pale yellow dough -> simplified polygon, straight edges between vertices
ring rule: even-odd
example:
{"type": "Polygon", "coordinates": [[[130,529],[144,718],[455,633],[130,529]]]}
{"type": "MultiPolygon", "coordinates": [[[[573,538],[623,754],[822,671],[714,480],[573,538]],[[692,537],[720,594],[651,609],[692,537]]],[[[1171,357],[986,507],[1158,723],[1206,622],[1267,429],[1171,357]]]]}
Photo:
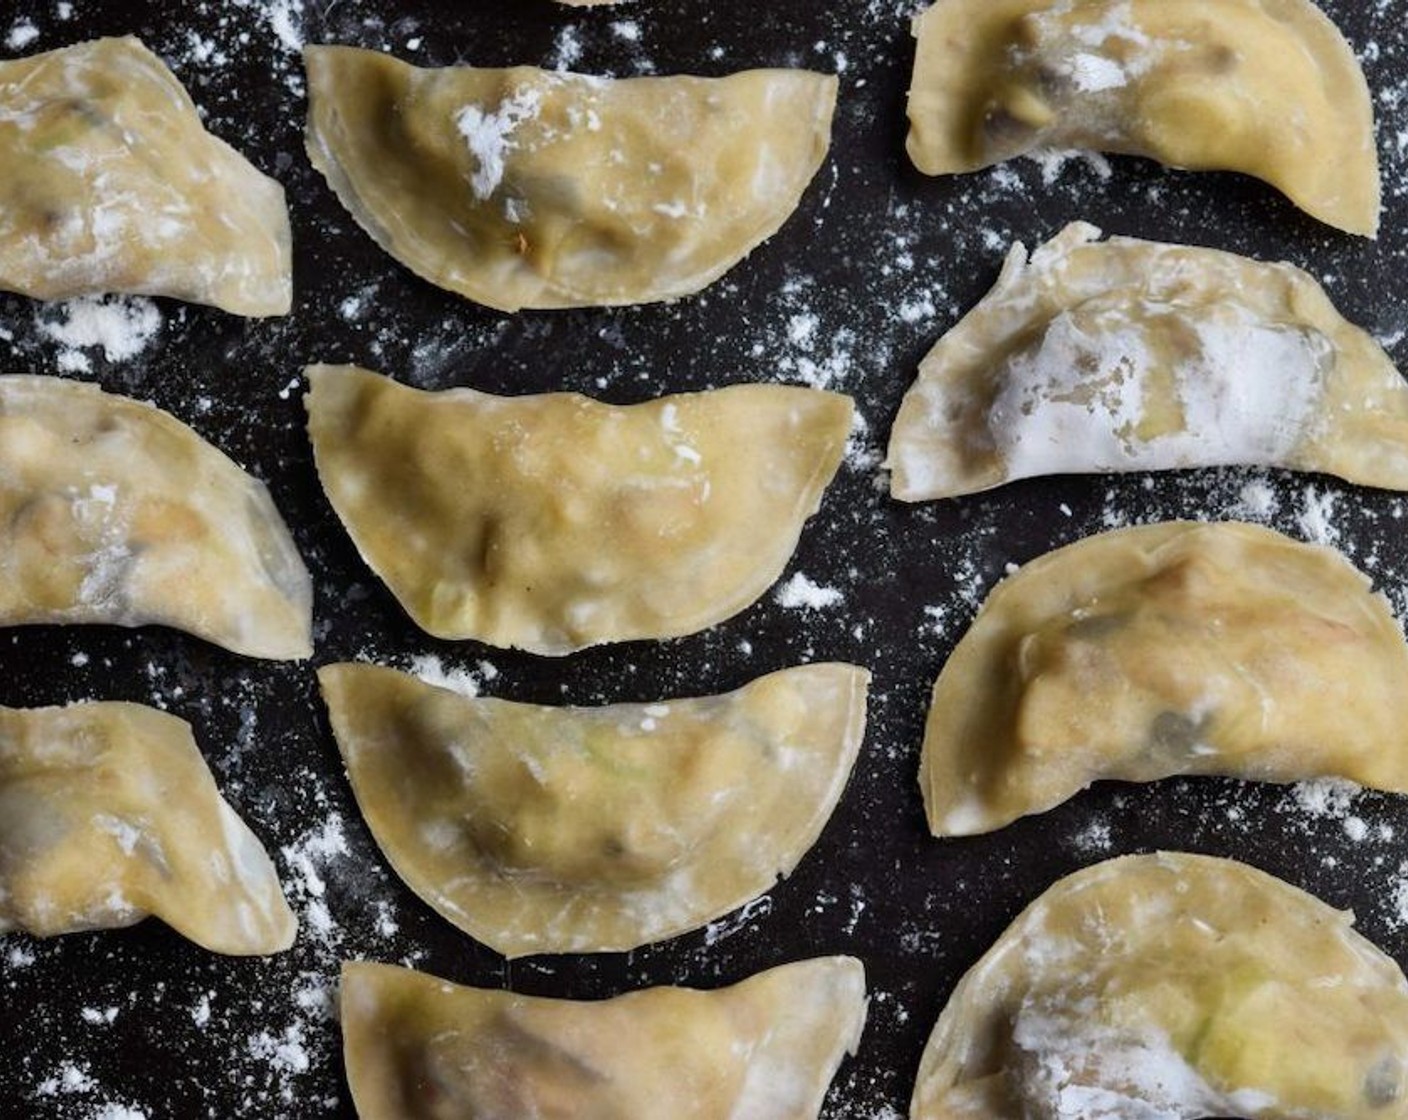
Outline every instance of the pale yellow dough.
{"type": "Polygon", "coordinates": [[[306,49],[310,102],[307,144],[310,157],[363,228],[390,254],[430,282],[499,310],[636,304],[690,295],[720,276],[779,228],[795,209],[828,150],[838,79],[801,70],[756,70],[716,79],[684,76],[605,79],[528,67],[420,69],[373,50],[316,45],[306,49]]]}
{"type": "Polygon", "coordinates": [[[673,396],[622,408],[566,392],[505,398],[463,388],[431,394],[354,367],[310,366],[309,426],[323,487],[361,552],[419,626],[438,637],[474,640],[551,655],[563,655],[598,643],[691,634],[736,614],[756,600],[779,576],[842,458],[854,408],[846,396],[797,387],[751,385],[673,396]]]}
{"type": "Polygon", "coordinates": [[[160,624],[184,630],[237,653],[271,659],[297,659],[311,656],[311,581],[287,529],[264,486],[184,424],[155,407],[84,384],[55,377],[0,375],[0,626],[47,623],[160,624]]]}
{"type": "Polygon", "coordinates": [[[343,663],[322,668],[318,678],[360,807],[387,858],[415,892],[455,925],[508,957],[539,953],[622,951],[692,930],[764,893],[793,868],[814,843],[842,794],[864,735],[868,672],[852,665],[818,664],[776,672],[726,696],[591,708],[555,708],[462,696],[392,669],[343,663]]]}
{"type": "Polygon", "coordinates": [[[94,929],[126,927],[153,913],[193,942],[215,952],[236,955],[268,955],[291,947],[297,927],[269,857],[254,835],[221,797],[185,721],[134,703],[94,703],[30,710],[0,708],[0,933],[19,930],[43,937],[94,929]]]}
{"type": "Polygon", "coordinates": [[[1060,804],[1096,780],[1148,781],[1181,774],[1211,774],[1280,782],[1329,777],[1408,794],[1408,646],[1384,598],[1370,592],[1369,580],[1331,548],[1297,543],[1268,529],[1241,524],[1172,522],[1108,532],[1055,551],[1022,567],[994,590],[937,679],[925,734],[920,775],[930,827],[939,836],[981,833],[1060,804]]]}
{"type": "Polygon", "coordinates": [[[1189,854],[1163,853],[1110,860],[1064,878],[1027,908],[961,981],[940,1017],[922,1059],[910,1112],[911,1120],[1089,1120],[1094,1117],[1184,1120],[1215,1116],[1278,1120],[1394,1120],[1408,1115],[1408,983],[1393,960],[1351,929],[1353,917],[1268,874],[1233,861],[1189,854]]]}
{"type": "Polygon", "coordinates": [[[1329,473],[1363,485],[1408,490],[1408,387],[1383,349],[1369,334],[1342,318],[1312,276],[1288,264],[1266,263],[1210,249],[1116,237],[1100,242],[1098,228],[1075,222],[1029,256],[1021,243],[1013,246],[994,289],[930,350],[902,404],[892,433],[887,463],[893,496],[908,502],[961,495],[1044,474],[1180,469],[1224,465],[1260,465],[1329,473]]]}
{"type": "Polygon", "coordinates": [[[453,985],[407,969],[351,961],[343,966],[340,1006],[347,1074],[360,1120],[549,1120],[817,1120],[828,1087],[846,1053],[855,1051],[864,1027],[866,1006],[865,974],[860,960],[838,956],[807,960],[767,970],[733,986],[712,991],[660,986],[597,1002],[545,999],[453,985]]]}
{"type": "Polygon", "coordinates": [[[1090,149],[1146,156],[1176,168],[1243,171],[1272,184],[1313,217],[1351,233],[1375,236],[1379,223],[1380,183],[1370,93],[1352,49],[1330,20],[1307,0],[940,0],[914,20],[918,46],[910,92],[908,152],[919,170],[932,175],[973,171],[1024,153],[1041,150],[1090,149]]]}
{"type": "Polygon", "coordinates": [[[292,302],[292,264],[288,213],[281,185],[262,174],[232,148],[206,132],[193,102],[171,71],[135,37],[98,40],[0,64],[0,276],[0,288],[47,300],[111,292],[166,296],[215,306],[241,316],[286,315],[292,302]]]}

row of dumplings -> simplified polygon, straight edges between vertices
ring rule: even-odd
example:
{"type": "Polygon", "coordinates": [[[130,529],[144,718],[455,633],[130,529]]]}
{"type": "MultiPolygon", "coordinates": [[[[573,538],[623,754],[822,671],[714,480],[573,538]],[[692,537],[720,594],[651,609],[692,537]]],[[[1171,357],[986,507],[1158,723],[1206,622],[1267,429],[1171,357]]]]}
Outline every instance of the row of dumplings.
{"type": "MultiPolygon", "coordinates": [[[[501,311],[629,304],[685,297],[716,279],[784,224],[827,154],[838,79],[801,70],[751,70],[716,79],[685,76],[606,79],[528,67],[423,69],[363,48],[312,46],[305,50],[309,95],[307,154],[360,225],[396,259],[430,282],[501,311]]],[[[1313,216],[1345,230],[1373,236],[1379,223],[1380,185],[1369,90],[1350,46],[1311,0],[1190,0],[1175,7],[1142,1],[940,0],[914,21],[918,47],[909,99],[909,154],[927,174],[963,173],[1042,148],[1091,148],[1150,156],[1175,167],[1233,169],[1266,179],[1313,216]]],[[[45,299],[114,291],[171,296],[251,316],[286,315],[292,304],[290,229],[282,188],[205,130],[189,95],[162,61],[131,37],[99,40],[0,64],[0,164],[0,287],[45,299]]]]}
{"type": "MultiPolygon", "coordinates": [[[[1166,853],[1112,860],[1063,879],[1027,909],[959,984],[935,1027],[919,1071],[910,1114],[917,1120],[1039,1115],[1399,1116],[1408,1094],[1408,983],[1393,961],[1351,930],[1351,918],[1267,874],[1225,859],[1166,853]],[[1287,1025],[1295,1031],[1299,1061],[1287,1061],[1287,1025]]],[[[440,1115],[552,1116],[554,1108],[630,1118],[661,1115],[814,1118],[843,1055],[857,1048],[865,1020],[865,976],[859,960],[833,956],[784,965],[722,990],[652,989],[593,1004],[455,987],[407,969],[353,962],[343,966],[340,1005],[348,1079],[364,1120],[440,1115]]],[[[487,892],[462,894],[478,921],[495,914],[506,937],[530,910],[532,937],[580,922],[609,938],[611,926],[665,875],[667,904],[690,906],[677,879],[707,871],[713,887],[758,833],[754,813],[783,813],[782,827],[819,828],[795,819],[796,763],[779,789],[741,793],[723,777],[723,793],[743,800],[697,828],[698,860],[651,815],[697,797],[650,772],[660,752],[630,750],[625,709],[599,711],[563,735],[563,714],[544,709],[509,714],[372,666],[328,666],[322,679],[341,740],[358,723],[356,751],[382,755],[366,764],[346,753],[358,794],[370,806],[362,779],[386,780],[396,839],[368,815],[397,867],[409,880],[458,852],[454,880],[485,878],[487,892]],[[556,787],[600,807],[603,784],[634,797],[632,814],[590,816],[579,807],[563,832],[578,845],[550,842],[544,880],[507,838],[482,839],[498,824],[449,805],[461,826],[395,816],[394,800],[417,782],[443,810],[467,769],[486,763],[497,771],[483,784],[508,800],[527,841],[560,835],[542,826],[556,787]],[[464,705],[478,705],[481,737],[494,722],[526,749],[482,753],[474,737],[430,758],[419,733],[394,728],[395,743],[416,745],[409,767],[388,748],[383,705],[399,691],[415,721],[464,726],[464,705]],[[534,724],[557,722],[550,739],[556,748],[535,759],[534,724]],[[555,767],[542,781],[510,773],[514,762],[555,767]]],[[[263,952],[291,940],[294,925],[262,849],[219,797],[182,722],[136,705],[87,704],[56,711],[0,712],[0,768],[7,878],[0,929],[13,928],[15,903],[48,932],[132,922],[150,908],[202,943],[226,952],[263,952]]],[[[722,765],[711,748],[674,728],[670,764],[694,748],[688,769],[728,768],[769,732],[747,721],[776,717],[780,673],[728,698],[677,704],[696,726],[711,717],[739,740],[722,765]]],[[[789,672],[831,674],[830,694],[843,690],[847,667],[816,666],[789,672]]],[[[794,724],[809,722],[799,711],[813,695],[791,697],[794,724]]],[[[430,899],[453,918],[449,895],[430,899]]]]}

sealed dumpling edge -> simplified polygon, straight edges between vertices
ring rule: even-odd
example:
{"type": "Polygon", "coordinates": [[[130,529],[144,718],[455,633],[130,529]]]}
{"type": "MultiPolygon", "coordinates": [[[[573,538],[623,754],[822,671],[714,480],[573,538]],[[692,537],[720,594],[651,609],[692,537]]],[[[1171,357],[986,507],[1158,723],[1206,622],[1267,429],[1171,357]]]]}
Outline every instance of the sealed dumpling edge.
{"type": "Polygon", "coordinates": [[[742,385],[617,407],[569,392],[502,397],[467,389],[424,392],[356,367],[310,366],[306,401],[317,468],[326,494],[364,558],[421,628],[440,638],[467,639],[554,656],[609,642],[693,634],[738,613],[758,599],[781,574],[842,459],[854,412],[850,397],[814,389],[772,385],[742,385]]]}
{"type": "Polygon", "coordinates": [[[221,796],[185,721],[140,704],[87,701],[62,708],[0,709],[0,934],[17,929],[42,937],[99,929],[125,927],[153,914],[194,942],[214,952],[235,955],[268,955],[290,948],[297,928],[272,863],[259,841],[221,796]]]}
{"type": "Polygon", "coordinates": [[[539,953],[624,951],[695,929],[769,891],[813,846],[843,793],[864,735],[869,672],[855,666],[826,662],[774,672],[726,695],[589,708],[541,706],[459,694],[392,669],[356,664],[325,665],[318,674],[334,732],[361,811],[391,865],[417,894],[457,927],[510,958],[539,953]]]}
{"type": "Polygon", "coordinates": [[[1115,237],[1100,242],[1096,227],[1074,222],[1029,255],[1020,242],[1011,248],[994,288],[927,353],[897,415],[887,455],[893,497],[908,501],[960,496],[1040,475],[1252,465],[1325,472],[1362,485],[1408,490],[1408,386],[1375,338],[1342,318],[1313,276],[1289,264],[1263,262],[1212,249],[1115,237]]]}
{"type": "Polygon", "coordinates": [[[1031,904],[959,982],[937,1022],[923,1055],[910,1108],[910,1120],[1017,1120],[1022,1117],[1226,1117],[1367,1120],[1401,1114],[1408,1091],[1408,983],[1396,962],[1352,929],[1353,917],[1254,867],[1226,859],[1170,852],[1111,859],[1063,878],[1031,904]]]}
{"type": "Polygon", "coordinates": [[[1271,530],[1239,523],[1169,522],[1108,531],[1040,556],[997,585],[938,676],[926,724],[919,776],[930,827],[939,837],[983,833],[1056,806],[1098,780],[1150,781],[1177,775],[1218,775],[1282,783],[1331,777],[1378,789],[1408,793],[1408,753],[1401,730],[1408,725],[1408,644],[1387,602],[1346,559],[1330,547],[1300,543],[1271,530]]]}
{"type": "Polygon", "coordinates": [[[310,102],[306,145],[310,158],[357,221],[387,252],[426,280],[500,311],[637,304],[690,295],[716,279],[780,227],[793,212],[827,153],[838,79],[802,70],[754,70],[719,78],[675,76],[608,79],[531,67],[422,69],[375,51],[339,46],[306,47],[310,102]]]}
{"type": "Polygon", "coordinates": [[[833,955],[775,967],[733,985],[710,991],[658,986],[599,1001],[561,1000],[457,986],[405,968],[359,962],[344,963],[340,1000],[346,1073],[360,1120],[394,1120],[445,1115],[482,1117],[597,1116],[623,1120],[727,1120],[817,1120],[829,1085],[846,1054],[856,1051],[866,1019],[866,982],[860,960],[833,955]]]}

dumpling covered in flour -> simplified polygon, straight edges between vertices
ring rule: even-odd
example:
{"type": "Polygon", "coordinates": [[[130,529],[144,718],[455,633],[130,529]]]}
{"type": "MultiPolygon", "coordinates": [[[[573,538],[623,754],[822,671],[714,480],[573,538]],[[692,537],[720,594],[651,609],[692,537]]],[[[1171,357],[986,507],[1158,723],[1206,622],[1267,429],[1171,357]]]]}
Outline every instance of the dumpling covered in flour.
{"type": "Polygon", "coordinates": [[[614,406],[567,392],[504,398],[467,389],[423,392],[355,367],[310,366],[309,426],[323,487],[364,557],[420,627],[435,635],[560,656],[598,643],[691,634],[738,613],[758,598],[778,578],[841,460],[852,420],[853,403],[843,395],[797,387],[756,384],[671,396],[632,406],[614,406]]]}
{"type": "Polygon", "coordinates": [[[386,251],[430,282],[501,311],[631,304],[688,296],[717,278],[778,229],[791,214],[828,151],[837,79],[800,70],[755,70],[717,79],[682,76],[604,79],[529,67],[420,69],[376,51],[315,45],[305,50],[310,96],[308,154],[358,221],[386,251]]]}
{"type": "Polygon", "coordinates": [[[1028,256],[1020,242],[1012,248],[994,289],[927,354],[895,420],[888,455],[894,497],[910,501],[969,494],[1022,478],[1051,474],[1156,470],[1229,465],[1262,465],[1329,473],[1363,485],[1408,490],[1408,388],[1380,345],[1340,315],[1312,276],[1288,264],[1264,263],[1217,250],[1115,237],[1101,242],[1096,228],[1077,222],[1028,256]]]}
{"type": "Polygon", "coordinates": [[[264,486],[185,425],[156,407],[58,377],[0,375],[0,626],[47,623],[102,623],[126,626],[163,625],[182,629],[239,654],[270,659],[299,659],[311,655],[311,581],[287,529],[264,486]]]}
{"type": "Polygon", "coordinates": [[[1374,236],[1379,223],[1380,185],[1370,93],[1353,51],[1333,23],[1308,0],[937,0],[913,25],[918,44],[909,98],[909,153],[918,169],[931,175],[973,171],[1022,154],[1042,150],[1087,149],[1145,156],[1176,168],[1240,171],[1272,184],[1309,215],[1351,233],[1374,236]]]}
{"type": "Polygon", "coordinates": [[[451,922],[509,958],[537,953],[624,951],[696,928],[764,893],[812,847],[842,794],[864,734],[868,672],[846,664],[815,664],[774,673],[725,696],[591,708],[555,708],[460,695],[388,668],[343,663],[319,670],[320,684],[359,805],[384,853],[411,888],[451,922]]]}
{"type": "Polygon", "coordinates": [[[911,1120],[1010,1120],[1113,1117],[1153,1120],[1242,1117],[1258,1120],[1377,1120],[1404,1115],[1408,1094],[1408,983],[1395,961],[1351,929],[1353,917],[1282,881],[1236,861],[1189,854],[1159,853],[1109,860],[1060,880],[1025,910],[960,982],[940,1017],[923,1055],[910,1112],[911,1120]]]}
{"type": "Polygon", "coordinates": [[[780,966],[713,992],[675,987],[650,988],[602,1001],[570,1001],[456,986],[409,969],[353,961],[343,965],[340,1005],[347,1075],[360,1120],[439,1120],[446,1117],[521,1118],[577,1117],[627,1120],[817,1120],[830,1083],[845,1055],[857,1048],[866,1018],[865,974],[861,962],[851,957],[822,957],[780,966]]]}
{"type": "Polygon", "coordinates": [[[130,703],[90,702],[65,707],[24,710],[0,708],[0,933],[19,930],[43,937],[94,929],[126,927],[154,914],[187,938],[214,952],[236,955],[270,954],[290,948],[298,925],[284,898],[273,865],[259,841],[222,798],[185,722],[150,708],[130,703]]]}
{"type": "Polygon", "coordinates": [[[1408,645],[1384,598],[1370,592],[1368,579],[1331,548],[1302,544],[1267,529],[1242,524],[1171,522],[1108,532],[1065,547],[1025,565],[994,590],[937,678],[925,735],[920,778],[931,830],[941,836],[981,833],[1051,808],[1098,780],[1149,781],[1176,775],[1205,774],[1281,782],[1330,777],[1408,794],[1408,755],[1401,730],[1408,725],[1408,645]]]}
{"type": "Polygon", "coordinates": [[[243,316],[281,316],[291,309],[292,265],[288,214],[282,187],[205,129],[193,102],[171,71],[136,38],[99,39],[0,65],[0,288],[47,300],[112,292],[165,296],[215,306],[243,316]]]}

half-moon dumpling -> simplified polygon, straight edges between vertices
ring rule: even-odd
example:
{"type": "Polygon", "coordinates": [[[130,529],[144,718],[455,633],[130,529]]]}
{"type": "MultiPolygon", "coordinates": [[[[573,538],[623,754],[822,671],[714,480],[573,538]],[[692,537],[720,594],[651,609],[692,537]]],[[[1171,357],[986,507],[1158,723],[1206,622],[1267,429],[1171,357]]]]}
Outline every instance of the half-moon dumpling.
{"type": "Polygon", "coordinates": [[[784,224],[826,156],[838,84],[836,78],[800,70],[754,70],[719,79],[681,76],[604,79],[529,67],[420,69],[376,51],[315,45],[305,49],[310,98],[308,154],[362,227],[390,254],[430,282],[501,311],[643,303],[690,295],[719,277],[784,224]]]}
{"type": "Polygon", "coordinates": [[[920,171],[934,175],[973,171],[1031,151],[1085,148],[1144,156],[1181,169],[1241,171],[1272,184],[1309,215],[1351,233],[1375,236],[1379,222],[1380,186],[1370,91],[1352,50],[1336,27],[1310,0],[939,0],[914,21],[918,47],[909,97],[909,154],[920,171]]]}
{"type": "Polygon", "coordinates": [[[309,367],[309,430],[323,487],[363,556],[419,626],[434,635],[559,656],[602,642],[680,636],[704,629],[747,608],[778,578],[842,458],[854,407],[846,396],[800,387],[750,385],[671,396],[632,406],[614,406],[567,392],[503,398],[464,388],[436,393],[417,390],[356,367],[309,367]]]}
{"type": "Polygon", "coordinates": [[[47,623],[161,624],[184,630],[240,654],[271,659],[296,659],[311,656],[311,581],[292,540],[265,487],[181,422],[155,407],[84,384],[53,377],[11,375],[0,377],[0,626],[47,623]]]}
{"type": "Polygon", "coordinates": [[[1060,804],[1096,780],[1149,781],[1176,775],[1203,774],[1282,782],[1333,776],[1374,788],[1408,793],[1408,646],[1384,598],[1370,592],[1369,581],[1332,548],[1298,543],[1270,530],[1243,524],[1171,522],[1108,532],[1055,551],[1022,567],[994,590],[937,679],[925,734],[920,777],[931,829],[940,836],[982,833],[1060,804]]]}
{"type": "Polygon", "coordinates": [[[1062,879],[1026,909],[956,987],[923,1053],[910,1120],[1006,1120],[1110,1117],[1179,1120],[1211,1117],[1360,1120],[1403,1116],[1408,1092],[1408,983],[1393,960],[1351,929],[1353,917],[1260,870],[1229,860],[1188,854],[1162,853],[1110,860],[1062,879]]]}
{"type": "Polygon", "coordinates": [[[866,1015],[865,976],[860,960],[838,956],[806,960],[768,970],[733,986],[712,991],[660,986],[601,1001],[560,1000],[456,986],[409,969],[351,961],[343,965],[340,1006],[348,1080],[360,1120],[437,1120],[444,1117],[507,1118],[570,1117],[639,1120],[815,1120],[841,1060],[858,1046],[866,1015]]]}
{"type": "Polygon", "coordinates": [[[869,673],[848,664],[817,664],[772,673],[733,693],[717,697],[591,708],[555,708],[463,696],[390,669],[343,663],[322,668],[318,675],[359,805],[389,861],[415,892],[452,923],[509,958],[537,953],[622,951],[689,931],[765,893],[810,850],[841,796],[863,738],[869,673]]]}
{"type": "Polygon", "coordinates": [[[1408,388],[1384,351],[1367,333],[1343,320],[1312,276],[1288,264],[1265,263],[1215,250],[1117,237],[1099,243],[1096,228],[1077,222],[1031,254],[1014,244],[994,289],[927,354],[899,412],[888,451],[894,497],[911,501],[973,493],[1025,477],[1062,473],[1158,470],[1225,465],[1264,465],[1330,473],[1363,485],[1408,490],[1408,388]]]}
{"type": "Polygon", "coordinates": [[[211,305],[244,316],[284,315],[291,308],[292,272],[289,220],[282,187],[205,130],[194,103],[171,71],[135,37],[103,39],[0,64],[0,282],[0,288],[47,300],[111,292],[166,296],[211,305]]]}
{"type": "Polygon", "coordinates": [[[0,933],[18,930],[45,937],[87,930],[130,926],[153,913],[186,937],[211,951],[235,955],[271,954],[291,947],[297,926],[265,849],[220,795],[185,721],[133,703],[89,702],[66,707],[23,710],[0,708],[0,933]]]}

